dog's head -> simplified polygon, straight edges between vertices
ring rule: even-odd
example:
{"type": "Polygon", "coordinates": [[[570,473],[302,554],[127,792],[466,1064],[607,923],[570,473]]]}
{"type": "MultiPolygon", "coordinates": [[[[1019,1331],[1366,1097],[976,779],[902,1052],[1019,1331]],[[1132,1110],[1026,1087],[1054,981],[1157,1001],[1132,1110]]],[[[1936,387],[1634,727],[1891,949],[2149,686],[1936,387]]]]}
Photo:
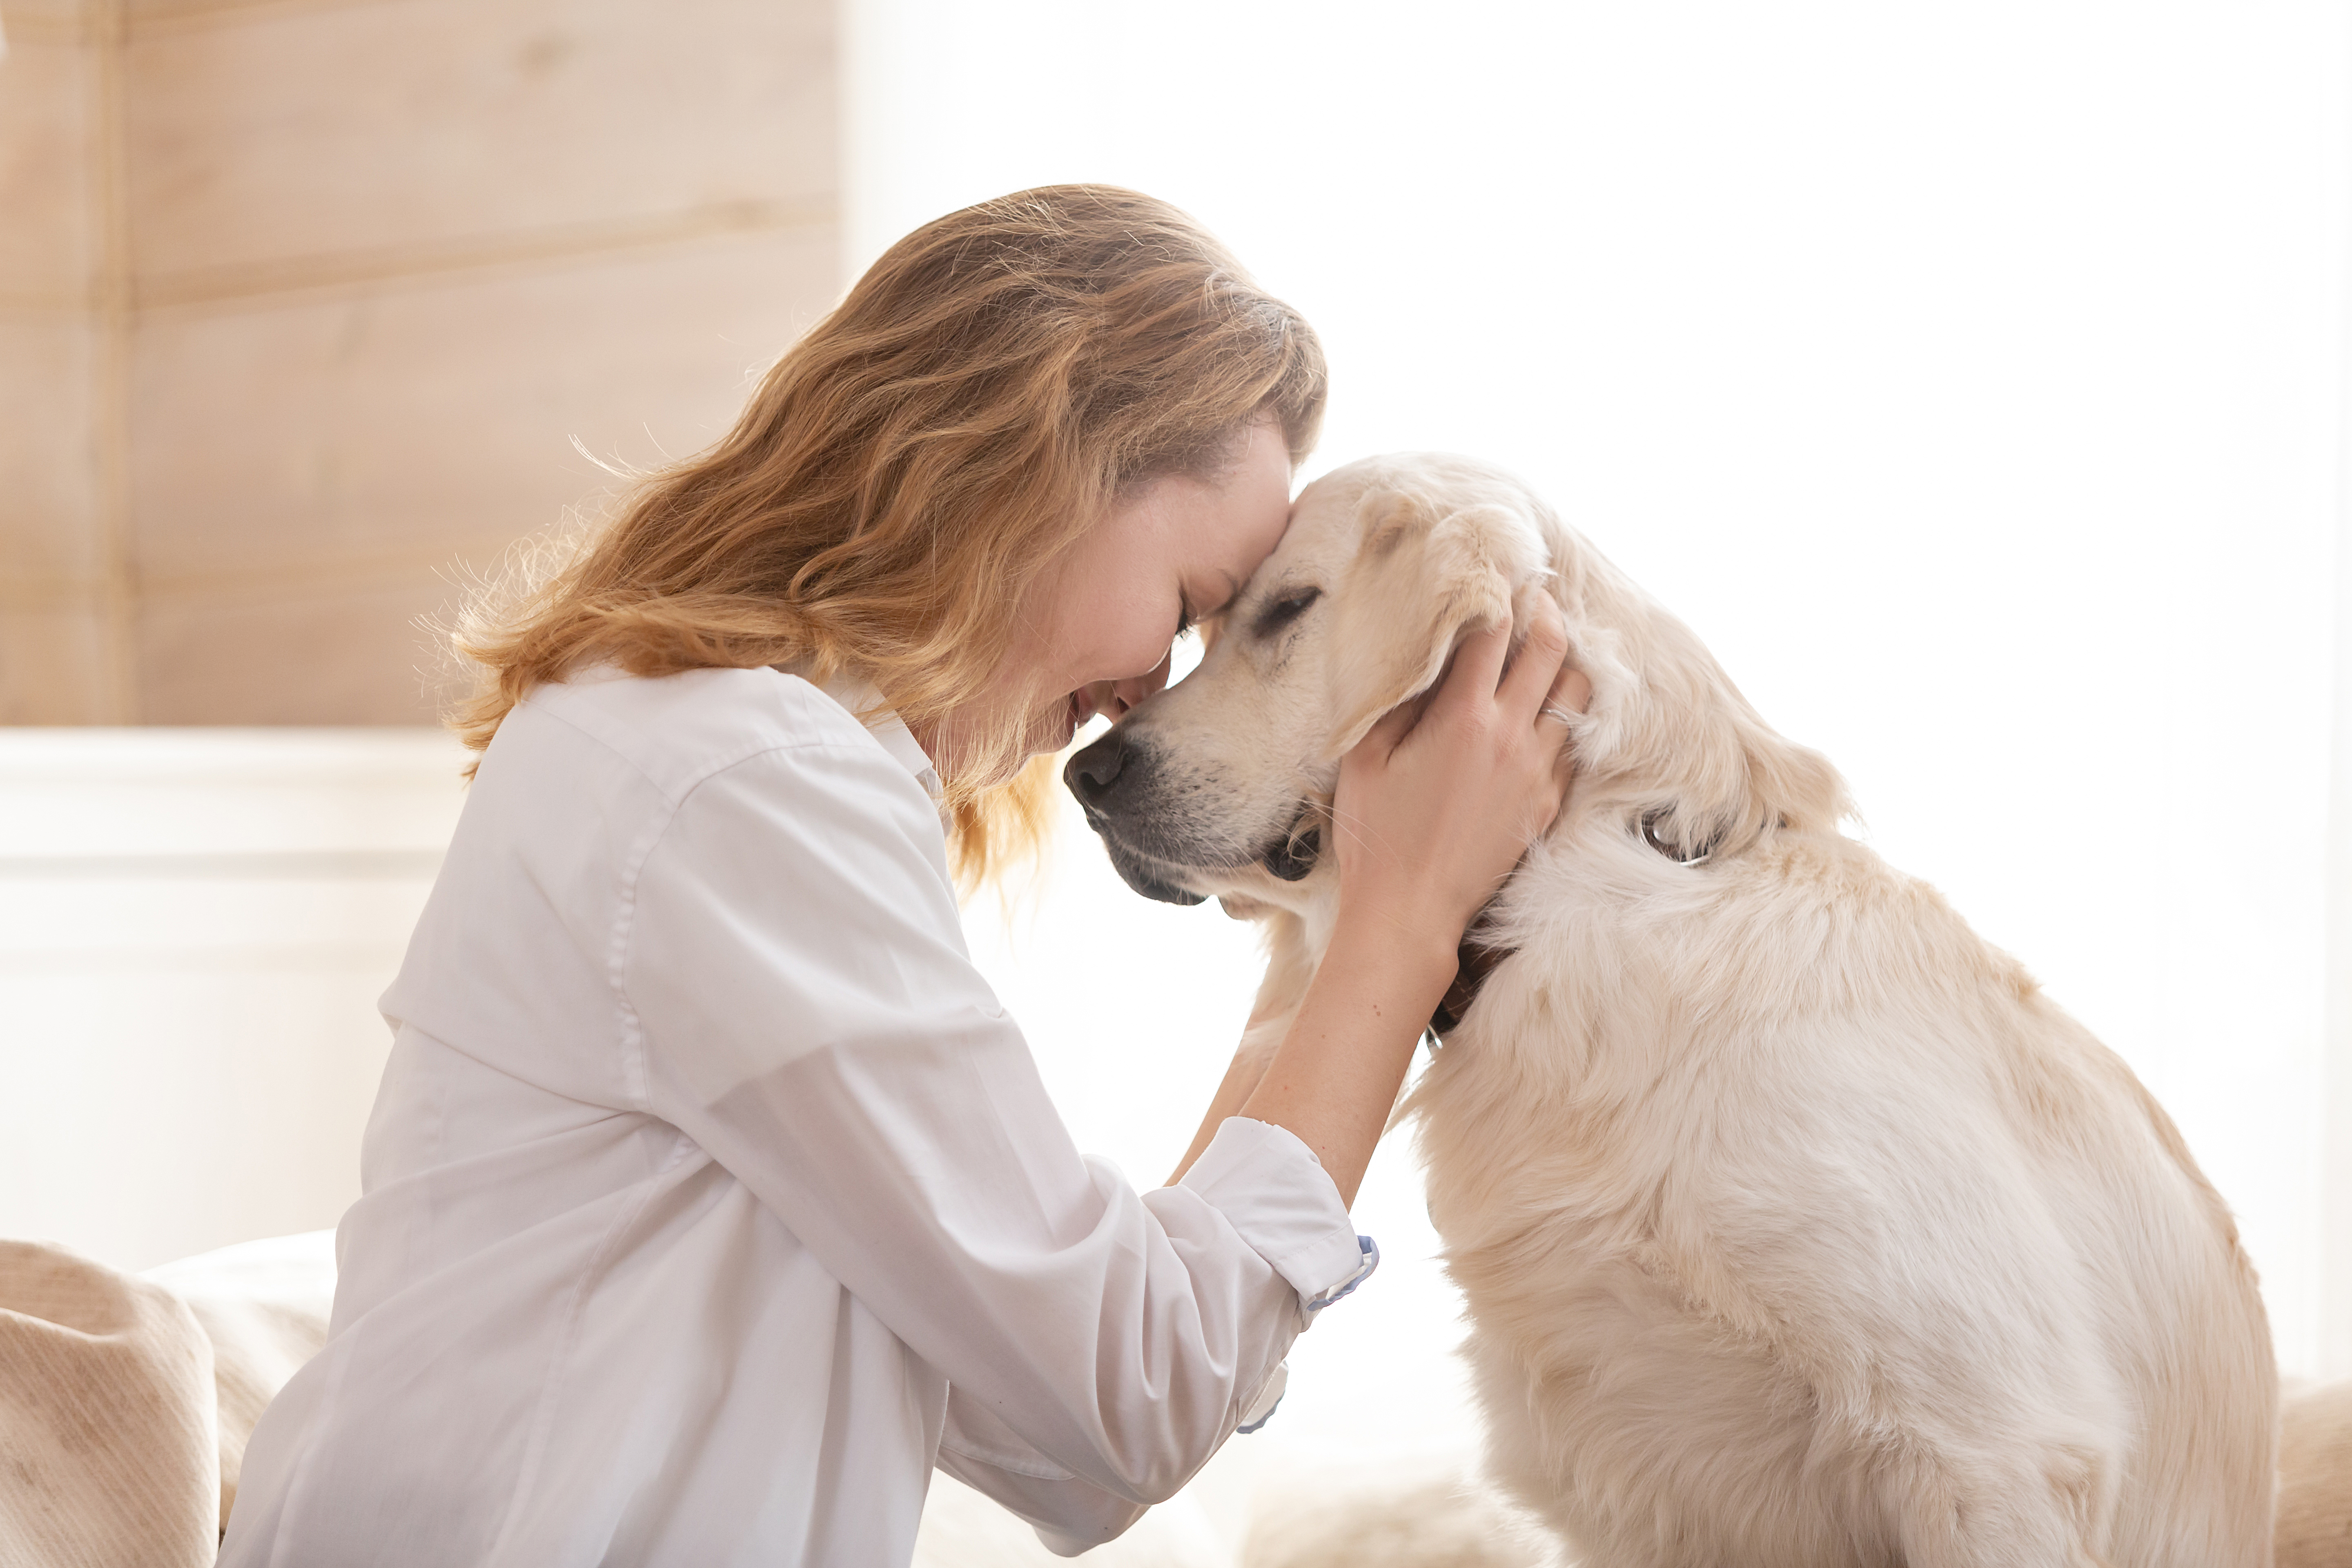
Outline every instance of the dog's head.
{"type": "Polygon", "coordinates": [[[1065,776],[1123,878],[1140,893],[1183,904],[1219,895],[1238,910],[1262,904],[1304,911],[1329,889],[1323,847],[1339,759],[1383,714],[1432,689],[1464,637],[1504,622],[1532,593],[1551,592],[1568,616],[1571,659],[1594,683],[1589,710],[1573,723],[1579,813],[1605,812],[1675,858],[1730,852],[1773,827],[1826,827],[1844,810],[1843,790],[1826,763],[1767,729],[1688,630],[1646,598],[1517,480],[1488,466],[1452,457],[1413,455],[1367,459],[1326,476],[1300,494],[1284,540],[1212,627],[1202,665],[1182,682],[1144,703],[1069,762],[1065,776]]]}

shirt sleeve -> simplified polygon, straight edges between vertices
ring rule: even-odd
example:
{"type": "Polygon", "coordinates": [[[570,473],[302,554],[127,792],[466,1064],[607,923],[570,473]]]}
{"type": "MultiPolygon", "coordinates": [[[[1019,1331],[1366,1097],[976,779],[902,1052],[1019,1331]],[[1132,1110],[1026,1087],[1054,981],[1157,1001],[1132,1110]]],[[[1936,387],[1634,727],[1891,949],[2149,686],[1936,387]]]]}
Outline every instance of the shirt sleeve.
{"type": "Polygon", "coordinates": [[[1059,1555],[1073,1556],[1120,1536],[1147,1511],[1145,1505],[1106,1491],[1045,1459],[982,1405],[951,1386],[936,1467],[988,1496],[1036,1529],[1044,1544],[1059,1555]]]}
{"type": "MultiPolygon", "coordinates": [[[[1025,1445],[1025,1452],[1116,1502],[1145,1504],[1171,1496],[1243,1421],[1313,1310],[1362,1277],[1370,1264],[1332,1183],[1303,1143],[1281,1128],[1231,1120],[1181,1184],[1139,1194],[1107,1163],[1080,1157],[1047,1099],[1024,1043],[966,956],[932,803],[879,747],[824,742],[759,754],[702,781],[678,806],[643,861],[619,943],[618,971],[649,1110],[678,1126],[744,1183],[842,1284],[950,1382],[964,1409],[1025,1445]]],[[[1104,1016],[1102,1049],[1122,1049],[1115,1010],[1104,1016]]]]}
{"type": "MultiPolygon", "coordinates": [[[[950,1389],[936,1467],[995,1500],[1033,1526],[1046,1547],[1061,1556],[1074,1556],[1119,1537],[1147,1511],[1145,1506],[1111,1494],[1060,1468],[1030,1447],[988,1409],[959,1390],[950,1389]]],[[[1245,1408],[1237,1433],[1249,1434],[1264,1426],[1283,1396],[1287,1382],[1287,1363],[1280,1363],[1245,1408]]]]}

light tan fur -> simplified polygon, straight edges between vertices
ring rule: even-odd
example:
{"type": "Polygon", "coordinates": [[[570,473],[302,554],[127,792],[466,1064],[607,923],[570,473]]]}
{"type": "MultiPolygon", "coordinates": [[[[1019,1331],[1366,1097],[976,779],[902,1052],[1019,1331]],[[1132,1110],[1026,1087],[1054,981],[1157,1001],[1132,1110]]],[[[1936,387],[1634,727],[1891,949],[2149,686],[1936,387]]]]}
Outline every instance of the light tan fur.
{"type": "Polygon", "coordinates": [[[2277,1521],[2277,1568],[2352,1568],[2352,1383],[2340,1383],[2292,1392],[2284,1402],[2282,1423],[2281,1480],[2277,1521]]]}
{"type": "Polygon", "coordinates": [[[1492,1475],[1594,1568],[2075,1565],[2256,1568],[2270,1563],[2277,1385],[2257,1284],[2230,1216],[2165,1115],[2124,1066],[1928,889],[1839,831],[1849,805],[1833,768],[1766,726],[1696,637],[1511,479],[1465,459],[1405,456],[1354,464],[1308,488],[1283,543],[1235,603],[1195,675],[1132,714],[1123,727],[1143,806],[1097,820],[1123,871],[1270,916],[1274,957],[1255,1036],[1274,1037],[1328,935],[1335,890],[1328,856],[1295,881],[1267,869],[1276,845],[1326,831],[1337,757],[1381,713],[1431,686],[1460,637],[1534,590],[1558,597],[1594,697],[1570,728],[1578,774],[1566,807],[1486,916],[1486,938],[1512,948],[1411,1098],[1448,1268],[1465,1294],[1492,1475]],[[1318,596],[1286,619],[1268,608],[1313,588],[1318,596]]]}

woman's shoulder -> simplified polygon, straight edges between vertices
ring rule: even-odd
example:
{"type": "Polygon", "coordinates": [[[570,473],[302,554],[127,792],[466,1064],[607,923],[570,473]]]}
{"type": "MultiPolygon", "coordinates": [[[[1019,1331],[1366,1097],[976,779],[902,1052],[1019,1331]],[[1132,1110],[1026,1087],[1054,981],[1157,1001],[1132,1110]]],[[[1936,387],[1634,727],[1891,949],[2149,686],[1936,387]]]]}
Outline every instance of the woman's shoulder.
{"type": "Polygon", "coordinates": [[[755,757],[797,751],[877,752],[894,759],[916,784],[928,764],[903,728],[885,713],[872,729],[836,694],[772,668],[698,669],[648,679],[602,668],[533,690],[504,721],[484,764],[490,765],[513,730],[511,752],[562,752],[584,745],[615,756],[674,805],[711,776],[755,757]]]}

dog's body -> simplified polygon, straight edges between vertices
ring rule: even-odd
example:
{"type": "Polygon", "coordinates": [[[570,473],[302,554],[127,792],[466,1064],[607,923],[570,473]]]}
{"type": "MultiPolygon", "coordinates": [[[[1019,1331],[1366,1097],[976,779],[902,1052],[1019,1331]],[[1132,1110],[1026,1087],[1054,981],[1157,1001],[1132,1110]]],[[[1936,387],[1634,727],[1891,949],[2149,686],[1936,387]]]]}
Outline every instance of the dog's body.
{"type": "Polygon", "coordinates": [[[2247,1568],[2269,1563],[2277,1384],[2256,1285],[2227,1211],[2131,1072],[1927,889],[1837,831],[1846,799],[1829,764],[1766,728],[1696,639],[1512,480],[1464,460],[1412,457],[1354,465],[1309,488],[1284,542],[1228,614],[1200,670],[1073,762],[1072,782],[1129,881],[1157,897],[1214,895],[1272,923],[1273,952],[1252,1044],[1272,1047],[1328,940],[1337,887],[1312,838],[1326,831],[1337,757],[1382,712],[1432,685],[1458,637],[1545,586],[1560,600],[1594,699],[1571,729],[1579,773],[1564,812],[1486,914],[1481,939],[1507,952],[1413,1091],[1433,1214],[1466,1304],[1494,1476],[1598,1567],[2094,1564],[2247,1568]]]}

